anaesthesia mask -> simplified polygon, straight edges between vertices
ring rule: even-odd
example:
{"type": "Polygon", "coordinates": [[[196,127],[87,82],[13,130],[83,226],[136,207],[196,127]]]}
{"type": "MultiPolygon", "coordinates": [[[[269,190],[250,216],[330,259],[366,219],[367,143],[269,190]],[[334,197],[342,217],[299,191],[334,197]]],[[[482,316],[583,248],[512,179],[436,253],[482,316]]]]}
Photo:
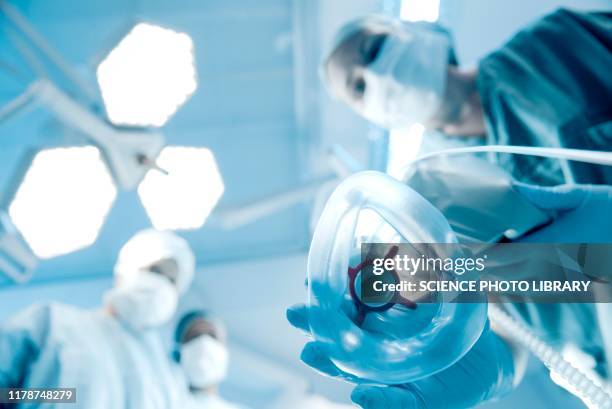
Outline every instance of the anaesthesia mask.
{"type": "MultiPolygon", "coordinates": [[[[382,305],[371,305],[359,298],[360,269],[357,265],[361,251],[356,232],[361,213],[366,210],[375,212],[391,229],[382,229],[371,225],[372,234],[363,243],[458,243],[457,238],[445,218],[433,205],[407,186],[385,174],[370,171],[354,174],[341,183],[333,193],[323,211],[315,230],[308,259],[309,305],[315,312],[309,322],[314,338],[325,346],[327,355],[342,370],[363,379],[386,384],[398,384],[415,381],[447,368],[466,354],[482,333],[486,320],[486,298],[482,298],[473,303],[454,303],[455,294],[445,293],[439,296],[436,302],[421,304],[415,309],[397,299],[382,305]]],[[[461,256],[458,246],[445,246],[437,256],[443,259],[461,256]]]]}
{"type": "Polygon", "coordinates": [[[175,312],[178,304],[178,291],[168,278],[162,275],[148,271],[138,271],[130,282],[113,289],[107,294],[105,301],[122,322],[131,328],[138,331],[160,326],[169,321],[175,312]]]}
{"type": "Polygon", "coordinates": [[[181,348],[180,361],[187,377],[189,383],[192,387],[203,388],[215,385],[219,383],[226,377],[229,360],[229,356],[226,346],[221,342],[208,335],[202,335],[184,344],[181,348]]]}
{"type": "Polygon", "coordinates": [[[448,37],[441,33],[412,26],[406,23],[397,26],[391,34],[386,38],[380,51],[373,63],[366,67],[364,72],[365,88],[363,99],[363,117],[385,128],[406,128],[416,123],[427,123],[439,109],[445,91],[450,43],[448,37]]]}

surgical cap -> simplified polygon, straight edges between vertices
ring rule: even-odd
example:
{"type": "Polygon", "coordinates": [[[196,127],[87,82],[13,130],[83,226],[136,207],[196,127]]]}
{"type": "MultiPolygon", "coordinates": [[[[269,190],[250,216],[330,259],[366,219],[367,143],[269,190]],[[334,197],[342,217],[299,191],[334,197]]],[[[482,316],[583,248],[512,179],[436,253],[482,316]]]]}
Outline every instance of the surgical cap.
{"type": "Polygon", "coordinates": [[[350,21],[343,25],[336,33],[332,41],[331,46],[326,54],[326,59],[342,44],[350,38],[368,26],[390,26],[398,24],[400,21],[388,16],[371,14],[372,15],[363,16],[350,21]]]}
{"type": "MultiPolygon", "coordinates": [[[[362,16],[348,22],[341,27],[334,36],[330,46],[325,54],[320,67],[320,74],[326,83],[328,79],[324,66],[332,55],[343,43],[356,34],[367,27],[374,26],[398,27],[410,25],[418,29],[424,29],[436,31],[446,35],[451,39],[450,44],[452,44],[452,37],[447,29],[436,23],[424,22],[405,22],[397,18],[391,16],[375,14],[362,16]]],[[[457,59],[452,46],[449,52],[449,64],[453,65],[457,65],[457,59]]]]}
{"type": "Polygon", "coordinates": [[[135,234],[121,249],[114,270],[116,277],[128,277],[136,272],[145,268],[163,259],[173,259],[177,264],[178,268],[176,280],[176,286],[180,294],[184,293],[189,287],[193,279],[195,267],[195,257],[187,241],[172,232],[158,231],[154,229],[148,229],[135,234]]]}
{"type": "Polygon", "coordinates": [[[182,339],[189,327],[193,321],[198,319],[202,319],[211,323],[215,330],[219,332],[221,338],[225,338],[225,332],[226,332],[224,324],[211,313],[205,310],[195,310],[185,314],[181,319],[178,324],[175,331],[175,342],[180,343],[182,339]]]}

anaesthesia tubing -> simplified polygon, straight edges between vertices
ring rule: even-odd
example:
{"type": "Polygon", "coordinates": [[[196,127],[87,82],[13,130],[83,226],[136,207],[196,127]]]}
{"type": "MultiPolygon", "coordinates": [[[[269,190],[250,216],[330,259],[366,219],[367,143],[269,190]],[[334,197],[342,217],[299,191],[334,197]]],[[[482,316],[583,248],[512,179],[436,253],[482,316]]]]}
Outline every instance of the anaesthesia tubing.
{"type": "Polygon", "coordinates": [[[453,155],[469,153],[503,153],[524,155],[544,157],[556,159],[562,159],[582,162],[610,166],[612,166],[612,152],[608,152],[578,149],[562,148],[536,147],[507,145],[487,145],[480,146],[444,149],[425,154],[417,157],[409,164],[404,168],[409,168],[414,163],[432,157],[444,155],[453,155]]]}
{"type": "Polygon", "coordinates": [[[608,409],[612,408],[612,396],[601,386],[588,377],[581,371],[572,365],[558,352],[541,340],[526,326],[516,320],[498,306],[493,304],[489,304],[489,317],[497,324],[503,327],[508,335],[515,341],[527,349],[541,361],[549,370],[558,374],[563,378],[576,390],[580,397],[596,408],[603,409],[608,409]]]}

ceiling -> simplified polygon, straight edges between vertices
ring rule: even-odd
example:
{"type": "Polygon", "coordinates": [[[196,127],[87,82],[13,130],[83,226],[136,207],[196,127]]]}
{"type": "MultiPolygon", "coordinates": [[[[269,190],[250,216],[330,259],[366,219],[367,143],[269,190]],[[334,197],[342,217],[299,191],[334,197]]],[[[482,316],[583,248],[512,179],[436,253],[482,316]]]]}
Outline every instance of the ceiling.
{"type": "MultiPolygon", "coordinates": [[[[98,63],[137,21],[146,21],[189,34],[194,43],[199,88],[162,129],[168,144],[207,147],[213,152],[225,185],[225,190],[217,209],[233,208],[297,186],[309,175],[308,153],[316,142],[296,121],[296,48],[294,44],[294,2],[287,0],[258,1],[242,0],[229,2],[221,0],[164,2],[160,1],[90,1],[60,0],[52,2],[22,1],[13,3],[36,29],[89,84],[96,89],[95,70],[98,63]]],[[[309,206],[299,204],[234,229],[226,229],[209,222],[201,229],[179,232],[191,242],[200,264],[292,253],[306,250],[309,242],[309,206]]],[[[136,231],[151,225],[135,191],[119,193],[96,242],[87,248],[62,256],[42,261],[35,272],[33,283],[74,277],[110,275],[119,247],[136,231]]],[[[46,147],[83,144],[81,135],[66,129],[43,107],[35,107],[0,123],[0,195],[4,209],[10,203],[19,180],[36,150],[46,147]]],[[[5,104],[24,90],[29,83],[37,78],[14,47],[15,35],[5,18],[1,18],[0,64],[15,67],[18,75],[5,68],[0,71],[0,103],[5,104]]],[[[71,84],[48,67],[56,83],[68,92],[75,92],[71,84]]],[[[104,116],[103,106],[99,99],[89,107],[104,116]]]]}

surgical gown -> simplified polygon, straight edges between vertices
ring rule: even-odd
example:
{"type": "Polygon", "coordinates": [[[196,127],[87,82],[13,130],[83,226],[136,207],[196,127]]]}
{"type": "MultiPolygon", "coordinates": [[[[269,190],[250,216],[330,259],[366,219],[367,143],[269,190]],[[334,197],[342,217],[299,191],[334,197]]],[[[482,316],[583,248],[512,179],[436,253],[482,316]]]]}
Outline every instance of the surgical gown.
{"type": "MultiPolygon", "coordinates": [[[[50,388],[55,387],[76,388],[76,404],[68,405],[75,408],[116,409],[182,408],[187,394],[187,388],[178,368],[173,366],[164,351],[156,333],[152,331],[139,333],[133,333],[104,311],[87,311],[61,304],[36,305],[17,315],[7,325],[0,327],[0,387],[50,388]]],[[[66,404],[39,403],[23,404],[19,408],[65,408],[66,404]]]]}
{"type": "MultiPolygon", "coordinates": [[[[480,61],[477,85],[484,111],[489,144],[559,147],[612,151],[612,13],[581,13],[560,9],[521,31],[505,45],[480,61]]],[[[511,172],[517,180],[543,185],[553,185],[574,181],[578,183],[612,184],[612,168],[603,166],[571,162],[565,164],[555,160],[519,155],[499,155],[497,159],[500,165],[511,172]]]]}

